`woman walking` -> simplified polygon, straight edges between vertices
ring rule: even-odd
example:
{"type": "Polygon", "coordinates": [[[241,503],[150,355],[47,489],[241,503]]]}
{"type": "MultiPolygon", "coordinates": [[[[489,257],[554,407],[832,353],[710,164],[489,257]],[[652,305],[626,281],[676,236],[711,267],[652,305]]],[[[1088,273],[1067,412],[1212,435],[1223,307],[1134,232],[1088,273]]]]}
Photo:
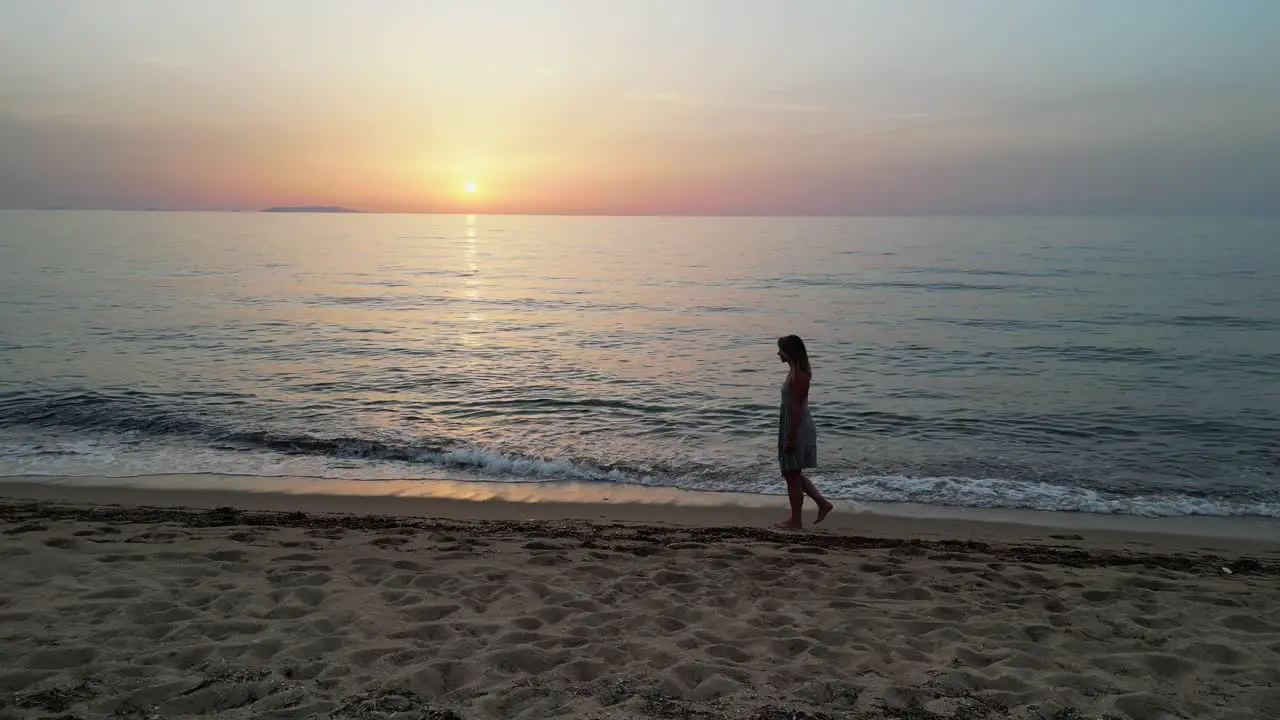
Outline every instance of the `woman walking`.
{"type": "Polygon", "coordinates": [[[817,467],[817,432],[809,411],[808,398],[812,374],[806,347],[801,338],[795,335],[789,335],[778,339],[778,358],[789,366],[789,372],[782,387],[778,439],[778,458],[782,475],[786,481],[791,511],[789,519],[774,525],[781,529],[802,529],[803,525],[801,512],[806,494],[819,506],[815,524],[821,523],[833,508],[802,470],[817,467]]]}

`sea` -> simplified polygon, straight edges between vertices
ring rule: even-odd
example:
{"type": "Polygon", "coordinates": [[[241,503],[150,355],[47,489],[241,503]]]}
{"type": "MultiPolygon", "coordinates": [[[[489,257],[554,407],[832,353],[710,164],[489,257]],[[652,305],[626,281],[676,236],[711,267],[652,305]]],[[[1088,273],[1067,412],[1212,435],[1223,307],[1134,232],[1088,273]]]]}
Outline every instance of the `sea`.
{"type": "Polygon", "coordinates": [[[775,462],[779,394],[786,370],[776,356],[776,338],[794,332],[808,343],[814,374],[810,405],[819,431],[819,467],[811,475],[827,494],[846,501],[1154,516],[1280,516],[1280,219],[1234,217],[642,218],[324,214],[2,211],[0,215],[0,475],[27,479],[198,474],[214,485],[223,476],[298,477],[365,483],[370,490],[413,482],[577,483],[779,495],[785,492],[775,462]]]}

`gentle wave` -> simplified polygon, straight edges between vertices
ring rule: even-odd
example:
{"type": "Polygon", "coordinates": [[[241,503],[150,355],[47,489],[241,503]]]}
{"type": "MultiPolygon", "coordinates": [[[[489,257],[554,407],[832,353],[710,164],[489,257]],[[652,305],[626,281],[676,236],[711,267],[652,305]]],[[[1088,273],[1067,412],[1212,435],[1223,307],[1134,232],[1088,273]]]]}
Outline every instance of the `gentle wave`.
{"type": "Polygon", "coordinates": [[[1088,489],[1051,483],[991,478],[876,476],[853,478],[828,478],[832,496],[870,502],[902,502],[959,507],[1016,509],[1162,517],[1201,515],[1206,516],[1247,516],[1280,517],[1280,502],[1246,501],[1174,493],[1131,496],[1111,495],[1088,489]]]}
{"type": "MultiPolygon", "coordinates": [[[[255,400],[245,393],[205,392],[157,394],[126,390],[116,392],[38,393],[10,391],[0,395],[0,464],[6,472],[22,474],[162,474],[176,471],[252,475],[307,475],[371,480],[430,476],[443,470],[501,480],[545,481],[564,480],[679,487],[694,490],[778,494],[782,490],[772,471],[692,462],[677,466],[654,463],[609,464],[565,457],[543,457],[474,446],[462,438],[416,436],[412,441],[355,435],[321,436],[309,433],[238,427],[216,412],[255,400]]],[[[831,496],[861,502],[904,502],[961,507],[1021,509],[1154,516],[1206,515],[1280,517],[1280,503],[1269,498],[1229,497],[1146,491],[1133,495],[1106,492],[1073,482],[972,475],[1000,469],[958,466],[918,467],[915,473],[816,472],[831,496]]],[[[586,402],[558,401],[560,408],[619,407],[638,413],[663,409],[593,399],[586,402]]],[[[918,419],[863,411],[860,421],[910,425],[918,419]]],[[[974,419],[950,429],[981,435],[984,423],[974,419]]],[[[1092,432],[1119,433],[1098,416],[1092,432]]]]}
{"type": "MultiPolygon", "coordinates": [[[[0,392],[0,427],[135,436],[152,443],[176,439],[212,450],[265,452],[285,456],[433,466],[505,475],[621,482],[658,482],[696,489],[738,490],[773,481],[773,466],[766,439],[754,451],[694,459],[686,451],[659,457],[645,449],[622,456],[592,442],[568,451],[558,442],[492,442],[470,435],[466,429],[479,418],[500,418],[511,426],[524,422],[529,436],[552,417],[560,425],[594,412],[615,422],[642,421],[653,425],[630,425],[630,437],[672,438],[650,447],[671,447],[688,428],[725,426],[748,439],[762,436],[756,426],[776,412],[773,406],[699,402],[696,416],[669,406],[619,398],[559,398],[551,397],[439,399],[427,405],[388,399],[364,399],[354,408],[325,402],[295,403],[234,392],[151,393],[128,389],[113,391],[0,392]],[[393,422],[364,426],[337,419],[357,410],[373,416],[382,411],[393,422]]],[[[876,443],[929,442],[931,437],[968,437],[979,443],[997,442],[1006,447],[1058,445],[1064,454],[1083,452],[1096,443],[1143,445],[1187,441],[1200,449],[1183,449],[1179,480],[1160,489],[1179,492],[1186,487],[1186,469],[1198,462],[1196,476],[1246,508],[1251,487],[1261,490],[1277,457],[1266,416],[1244,411],[1231,420],[1160,415],[1140,416],[1098,412],[1053,416],[973,414],[931,417],[849,407],[819,407],[814,410],[826,439],[875,438],[876,443]],[[1213,452],[1219,447],[1231,452],[1231,465],[1223,465],[1213,452]]],[[[929,458],[905,456],[826,462],[824,470],[837,476],[998,478],[1008,497],[991,499],[988,494],[962,495],[956,504],[1113,512],[1110,508],[1149,491],[1130,478],[1118,483],[1088,467],[1041,466],[961,453],[929,458]],[[1053,493],[1041,497],[1028,489],[1045,480],[1078,489],[1080,501],[1059,507],[1053,493]]],[[[947,492],[935,487],[918,500],[912,485],[885,490],[887,499],[915,502],[946,502],[947,492]]],[[[334,381],[293,386],[296,391],[360,393],[360,387],[334,381]]],[[[877,486],[856,486],[851,497],[879,498],[877,486]]],[[[1277,493],[1267,489],[1262,500],[1273,501],[1277,493]]]]}
{"type": "MultiPolygon", "coordinates": [[[[0,434],[0,474],[118,477],[191,473],[272,477],[295,476],[376,481],[385,480],[450,478],[521,482],[572,481],[679,488],[700,491],[782,495],[783,486],[775,477],[743,477],[741,473],[651,474],[621,467],[607,468],[563,458],[533,458],[476,448],[447,450],[408,446],[392,446],[365,439],[263,438],[260,445],[226,443],[198,448],[144,442],[102,434],[90,439],[32,442],[32,437],[10,438],[0,434]]],[[[949,507],[996,508],[1161,517],[1194,516],[1239,516],[1280,517],[1280,502],[1242,500],[1175,493],[1122,496],[1057,483],[954,476],[863,475],[813,474],[828,496],[845,501],[879,503],[910,503],[949,507]]]]}

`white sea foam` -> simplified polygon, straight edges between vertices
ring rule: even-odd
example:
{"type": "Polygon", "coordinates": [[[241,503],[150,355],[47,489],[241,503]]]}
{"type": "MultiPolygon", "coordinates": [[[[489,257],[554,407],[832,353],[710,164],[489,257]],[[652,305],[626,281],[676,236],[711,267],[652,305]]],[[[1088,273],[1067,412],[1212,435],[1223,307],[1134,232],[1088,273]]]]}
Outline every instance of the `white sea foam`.
{"type": "MultiPolygon", "coordinates": [[[[282,453],[257,449],[233,450],[219,449],[195,442],[144,442],[107,435],[52,434],[40,431],[25,433],[7,432],[0,440],[0,475],[29,476],[128,477],[167,474],[211,474],[273,477],[292,476],[352,480],[448,479],[523,482],[579,481],[673,487],[697,491],[782,495],[784,488],[769,466],[752,475],[682,477],[626,473],[562,459],[521,458],[481,449],[464,449],[441,452],[425,450],[416,453],[415,461],[282,453]]],[[[1127,496],[1045,482],[995,478],[917,477],[898,475],[856,476],[813,474],[825,493],[834,498],[861,502],[906,503],[956,507],[999,508],[1159,517],[1195,515],[1280,517],[1280,502],[1239,501],[1174,493],[1127,496]]]]}
{"type": "Polygon", "coordinates": [[[868,502],[903,502],[960,507],[1020,509],[1161,517],[1195,515],[1218,516],[1255,516],[1280,517],[1280,503],[1264,502],[1243,502],[1173,493],[1169,494],[1129,496],[1110,495],[1086,488],[1073,487],[1051,483],[992,478],[942,477],[912,477],[900,476],[834,477],[819,478],[832,496],[868,502]]]}

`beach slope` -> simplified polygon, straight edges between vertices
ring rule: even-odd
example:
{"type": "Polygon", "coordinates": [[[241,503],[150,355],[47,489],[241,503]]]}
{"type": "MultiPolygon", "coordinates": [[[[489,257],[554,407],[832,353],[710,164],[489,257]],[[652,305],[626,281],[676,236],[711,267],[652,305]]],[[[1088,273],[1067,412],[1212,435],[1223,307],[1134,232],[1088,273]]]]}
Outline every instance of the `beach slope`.
{"type": "Polygon", "coordinates": [[[0,497],[0,718],[310,718],[949,718],[1240,718],[1280,717],[1280,557],[1273,546],[1202,542],[1199,550],[1171,549],[1167,538],[1153,535],[1111,544],[1061,532],[995,541],[920,533],[920,522],[871,523],[881,531],[787,534],[751,527],[637,522],[632,508],[597,508],[602,520],[527,520],[520,504],[497,502],[484,518],[454,519],[306,512],[254,510],[251,496],[238,506],[184,509],[0,497]]]}

